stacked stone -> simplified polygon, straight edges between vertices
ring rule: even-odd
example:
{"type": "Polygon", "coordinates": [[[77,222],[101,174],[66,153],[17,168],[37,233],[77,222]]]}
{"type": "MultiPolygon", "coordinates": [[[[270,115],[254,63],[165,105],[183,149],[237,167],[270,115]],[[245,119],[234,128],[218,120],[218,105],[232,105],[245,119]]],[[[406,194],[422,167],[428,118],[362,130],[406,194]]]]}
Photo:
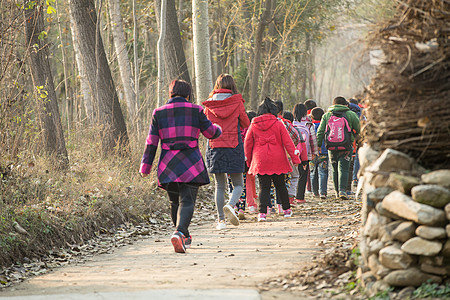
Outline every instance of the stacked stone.
{"type": "Polygon", "coordinates": [[[387,149],[381,154],[366,146],[359,151],[364,192],[363,196],[362,225],[360,237],[360,250],[361,254],[358,275],[362,286],[367,290],[375,293],[384,290],[390,286],[396,287],[419,286],[426,282],[441,283],[450,277],[450,170],[439,170],[428,173],[414,162],[412,158],[396,150],[387,149]]]}

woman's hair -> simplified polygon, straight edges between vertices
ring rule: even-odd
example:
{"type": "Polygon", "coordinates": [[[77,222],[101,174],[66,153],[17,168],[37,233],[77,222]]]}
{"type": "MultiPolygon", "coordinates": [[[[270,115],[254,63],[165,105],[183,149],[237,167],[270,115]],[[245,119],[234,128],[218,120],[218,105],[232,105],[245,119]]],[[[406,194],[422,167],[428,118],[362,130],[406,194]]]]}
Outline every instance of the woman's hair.
{"type": "Polygon", "coordinates": [[[250,121],[251,122],[253,118],[257,116],[257,114],[253,111],[249,111],[248,110],[247,115],[250,121]]]}
{"type": "Polygon", "coordinates": [[[273,116],[277,116],[278,107],[276,105],[269,97],[266,97],[261,103],[258,108],[257,113],[258,116],[269,113],[275,115],[273,116]]]}
{"type": "Polygon", "coordinates": [[[316,104],[315,100],[311,99],[309,99],[305,101],[304,104],[306,106],[307,110],[310,110],[316,107],[317,107],[317,102],[316,104]]]}
{"type": "Polygon", "coordinates": [[[294,117],[292,113],[288,111],[284,111],[283,114],[283,118],[288,120],[292,122],[294,121],[294,117]]]}
{"type": "Polygon", "coordinates": [[[293,110],[293,114],[296,120],[299,121],[304,117],[305,117],[307,113],[307,109],[305,105],[301,103],[299,103],[295,105],[293,110]]]}
{"type": "Polygon", "coordinates": [[[214,89],[210,94],[209,97],[211,98],[213,94],[214,90],[216,90],[221,89],[228,89],[232,91],[232,94],[238,94],[237,88],[233,78],[231,75],[227,74],[222,74],[217,77],[215,84],[214,89]]]}
{"type": "Polygon", "coordinates": [[[191,97],[192,90],[190,85],[187,81],[175,79],[170,83],[169,88],[169,97],[172,98],[178,96],[186,98],[189,97],[187,96],[191,97]]]}
{"type": "Polygon", "coordinates": [[[324,111],[323,109],[319,107],[316,107],[311,110],[311,115],[313,119],[313,120],[318,121],[320,121],[324,113],[324,111]]]}

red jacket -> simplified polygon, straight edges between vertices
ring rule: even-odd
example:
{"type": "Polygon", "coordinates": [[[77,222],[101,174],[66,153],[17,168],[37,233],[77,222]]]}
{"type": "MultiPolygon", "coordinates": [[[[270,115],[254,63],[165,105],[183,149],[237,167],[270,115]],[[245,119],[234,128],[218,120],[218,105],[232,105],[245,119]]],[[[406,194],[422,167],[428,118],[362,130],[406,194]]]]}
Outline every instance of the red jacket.
{"type": "Polygon", "coordinates": [[[293,164],[300,164],[300,159],[295,153],[295,146],[287,131],[283,122],[279,120],[272,114],[265,114],[253,119],[245,138],[244,145],[244,149],[246,156],[249,169],[248,173],[252,175],[261,174],[261,175],[283,174],[293,171],[286,155],[286,150],[292,159],[293,164]]]}
{"type": "MultiPolygon", "coordinates": [[[[205,107],[205,113],[207,117],[211,122],[219,125],[222,129],[222,134],[219,138],[209,141],[209,146],[212,148],[224,147],[222,148],[235,148],[238,144],[238,120],[241,128],[246,128],[251,124],[245,111],[244,102],[245,102],[240,94],[234,94],[223,100],[216,100],[208,99],[202,103],[205,107]]],[[[220,90],[215,90],[214,94],[220,93],[225,94],[231,94],[231,90],[222,89],[220,90]]]]}

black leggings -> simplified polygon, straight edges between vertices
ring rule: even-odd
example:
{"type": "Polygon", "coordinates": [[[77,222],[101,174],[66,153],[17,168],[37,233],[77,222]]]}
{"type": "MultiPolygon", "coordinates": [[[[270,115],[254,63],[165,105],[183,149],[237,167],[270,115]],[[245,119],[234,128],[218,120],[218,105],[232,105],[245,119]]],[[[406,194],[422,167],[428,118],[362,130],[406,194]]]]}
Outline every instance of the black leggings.
{"type": "Polygon", "coordinates": [[[258,175],[259,182],[260,186],[260,190],[259,201],[260,199],[259,212],[262,213],[266,213],[270,202],[270,192],[271,182],[273,181],[277,193],[277,197],[279,196],[282,206],[283,210],[286,210],[290,208],[288,192],[286,187],[285,180],[285,174],[273,174],[271,175],[258,175]]]}
{"type": "Polygon", "coordinates": [[[300,200],[304,200],[305,198],[305,193],[307,181],[307,179],[309,171],[309,161],[305,161],[307,162],[298,165],[299,178],[298,183],[296,197],[296,199],[300,200]],[[303,165],[306,165],[306,169],[303,169],[303,165]]]}
{"type": "Polygon", "coordinates": [[[198,185],[194,184],[186,183],[178,183],[174,182],[168,184],[165,188],[168,194],[170,202],[171,208],[171,216],[174,226],[176,226],[176,230],[181,232],[187,237],[189,237],[189,232],[188,228],[192,218],[196,199],[198,190],[198,185]]]}

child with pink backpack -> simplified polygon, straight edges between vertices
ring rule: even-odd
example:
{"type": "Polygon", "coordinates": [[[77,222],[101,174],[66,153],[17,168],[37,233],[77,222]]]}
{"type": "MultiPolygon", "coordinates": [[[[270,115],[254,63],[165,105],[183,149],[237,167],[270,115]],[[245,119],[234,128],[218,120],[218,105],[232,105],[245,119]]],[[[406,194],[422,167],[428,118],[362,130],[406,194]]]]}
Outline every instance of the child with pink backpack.
{"type": "Polygon", "coordinates": [[[301,103],[294,105],[293,115],[295,119],[293,123],[294,127],[300,132],[306,145],[307,159],[306,161],[302,161],[298,168],[299,172],[299,179],[297,187],[297,191],[294,203],[305,203],[305,193],[307,181],[309,170],[309,161],[313,160],[319,154],[315,130],[314,126],[310,120],[307,116],[307,109],[305,105],[301,103]]]}

